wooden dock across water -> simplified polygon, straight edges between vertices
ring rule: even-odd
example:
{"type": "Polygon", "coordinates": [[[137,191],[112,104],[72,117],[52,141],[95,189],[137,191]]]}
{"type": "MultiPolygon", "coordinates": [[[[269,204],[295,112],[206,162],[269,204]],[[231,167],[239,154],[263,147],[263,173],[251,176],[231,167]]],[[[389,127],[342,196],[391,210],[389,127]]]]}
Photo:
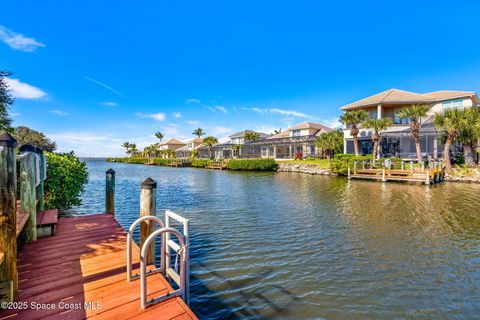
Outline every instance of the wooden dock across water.
{"type": "MultiPolygon", "coordinates": [[[[0,319],[83,319],[87,318],[102,319],[198,319],[179,296],[142,310],[140,306],[140,283],[138,279],[128,283],[126,279],[126,233],[111,214],[99,214],[78,217],[62,218],[58,220],[56,235],[25,244],[18,256],[19,293],[16,302],[25,302],[29,306],[8,310],[0,310],[0,319]],[[43,308],[39,310],[31,310],[32,302],[43,308]]],[[[161,274],[154,274],[147,277],[149,298],[174,290],[161,274]]],[[[133,246],[133,261],[134,273],[138,273],[139,263],[139,247],[133,246]]]]}

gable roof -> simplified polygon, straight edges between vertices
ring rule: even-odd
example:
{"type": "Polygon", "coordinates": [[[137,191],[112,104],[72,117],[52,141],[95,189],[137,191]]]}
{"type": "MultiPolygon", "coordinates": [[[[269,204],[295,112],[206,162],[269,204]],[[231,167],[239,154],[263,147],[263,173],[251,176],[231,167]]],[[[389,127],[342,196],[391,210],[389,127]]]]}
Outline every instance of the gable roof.
{"type": "Polygon", "coordinates": [[[268,134],[251,130],[244,130],[237,132],[227,137],[231,139],[236,138],[243,138],[245,134],[245,133],[249,133],[252,132],[256,133],[260,135],[260,138],[265,138],[270,135],[268,135],[268,134]]]}
{"type": "Polygon", "coordinates": [[[379,104],[405,104],[426,103],[430,103],[443,100],[464,97],[475,97],[478,102],[478,98],[474,92],[466,91],[449,91],[447,90],[431,92],[422,94],[396,89],[390,89],[354,102],[341,107],[341,110],[350,110],[362,107],[375,106],[379,104]]]}
{"type": "Polygon", "coordinates": [[[332,129],[323,125],[319,123],[311,122],[304,121],[289,128],[285,131],[299,130],[304,129],[315,129],[319,130],[323,129],[326,131],[331,131],[332,129]]]}
{"type": "Polygon", "coordinates": [[[178,140],[174,138],[171,139],[166,142],[161,144],[162,145],[187,145],[181,141],[178,140]]]}

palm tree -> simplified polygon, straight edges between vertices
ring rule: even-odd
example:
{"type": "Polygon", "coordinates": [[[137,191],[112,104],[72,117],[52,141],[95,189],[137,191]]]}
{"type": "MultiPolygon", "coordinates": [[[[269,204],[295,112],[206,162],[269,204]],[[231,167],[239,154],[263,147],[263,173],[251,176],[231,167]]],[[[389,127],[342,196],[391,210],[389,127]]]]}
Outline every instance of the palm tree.
{"type": "Polygon", "coordinates": [[[282,132],[282,128],[281,128],[277,130],[274,130],[273,135],[276,135],[281,133],[282,132]]]}
{"type": "Polygon", "coordinates": [[[161,143],[165,135],[159,131],[155,133],[155,136],[160,140],[160,144],[161,143]]]}
{"type": "Polygon", "coordinates": [[[363,125],[366,128],[372,129],[373,130],[373,134],[372,138],[373,142],[372,163],[374,167],[376,158],[379,153],[379,148],[380,132],[388,128],[392,123],[391,119],[387,118],[383,118],[379,119],[369,119],[364,122],[363,125]]]}
{"type": "Polygon", "coordinates": [[[130,155],[131,155],[136,152],[137,152],[136,144],[134,143],[124,142],[122,145],[122,147],[126,149],[126,153],[130,155]]]}
{"type": "Polygon", "coordinates": [[[214,145],[218,143],[218,139],[215,137],[211,136],[207,136],[203,141],[203,144],[207,146],[209,150],[209,157],[212,158],[212,154],[213,146],[214,145]]]}
{"type": "Polygon", "coordinates": [[[341,116],[339,120],[343,124],[348,128],[350,125],[350,133],[353,137],[354,149],[355,155],[358,156],[359,154],[358,136],[359,132],[358,126],[364,122],[368,119],[368,113],[363,110],[356,110],[352,111],[348,111],[341,116]]]}
{"type": "Polygon", "coordinates": [[[126,153],[129,154],[130,144],[129,142],[123,142],[122,145],[122,147],[126,149],[126,153]]]}
{"type": "Polygon", "coordinates": [[[459,109],[461,120],[457,133],[456,141],[460,142],[463,147],[463,153],[466,166],[471,168],[476,167],[476,154],[477,140],[480,135],[479,127],[478,125],[480,122],[480,107],[472,107],[465,109],[459,109]]]}
{"type": "Polygon", "coordinates": [[[198,127],[200,128],[195,129],[192,133],[194,135],[198,137],[196,138],[201,138],[204,134],[205,136],[205,133],[202,128],[198,127]]]}
{"type": "Polygon", "coordinates": [[[343,149],[343,132],[340,130],[336,130],[321,134],[316,140],[316,146],[323,150],[329,162],[331,167],[331,154],[333,153],[341,152],[343,149]]]}
{"type": "Polygon", "coordinates": [[[398,111],[397,115],[400,119],[404,119],[410,122],[410,129],[415,141],[416,151],[418,164],[422,161],[422,158],[420,146],[420,135],[419,137],[420,130],[420,126],[421,118],[426,116],[427,113],[431,106],[425,105],[412,105],[412,106],[404,108],[398,111]]]}
{"type": "Polygon", "coordinates": [[[245,142],[250,141],[255,141],[260,139],[260,134],[256,132],[252,131],[246,131],[244,135],[244,138],[245,142]]]}
{"type": "Polygon", "coordinates": [[[434,119],[434,123],[437,128],[442,130],[445,132],[446,138],[444,149],[444,155],[445,169],[450,172],[451,168],[450,155],[449,153],[451,145],[453,144],[457,137],[460,129],[462,128],[462,123],[464,120],[464,112],[456,108],[447,109],[440,113],[436,113],[434,119]]]}

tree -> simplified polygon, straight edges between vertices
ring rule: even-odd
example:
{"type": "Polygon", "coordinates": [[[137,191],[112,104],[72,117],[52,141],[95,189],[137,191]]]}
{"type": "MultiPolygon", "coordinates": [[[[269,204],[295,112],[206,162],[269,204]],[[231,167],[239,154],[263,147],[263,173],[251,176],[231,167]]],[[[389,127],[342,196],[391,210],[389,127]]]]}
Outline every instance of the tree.
{"type": "Polygon", "coordinates": [[[137,152],[137,148],[135,143],[124,142],[122,145],[122,147],[126,149],[126,153],[130,155],[131,155],[136,152],[137,152]]]}
{"type": "Polygon", "coordinates": [[[159,131],[160,132],[156,132],[155,135],[155,137],[159,139],[160,140],[160,144],[161,143],[165,135],[159,131]]]}
{"type": "Polygon", "coordinates": [[[374,146],[373,145],[372,159],[372,163],[374,167],[376,158],[379,153],[379,148],[380,132],[388,128],[392,123],[391,119],[386,118],[382,118],[380,119],[369,119],[364,122],[363,125],[366,128],[372,129],[373,130],[373,134],[372,138],[374,146]]]}
{"type": "Polygon", "coordinates": [[[273,130],[275,131],[271,134],[275,135],[280,134],[282,132],[282,128],[281,128],[277,130],[273,130]]]}
{"type": "Polygon", "coordinates": [[[244,138],[245,142],[250,141],[255,141],[260,139],[260,134],[256,132],[252,131],[247,131],[246,133],[245,131],[244,138]]]}
{"type": "Polygon", "coordinates": [[[200,128],[195,129],[192,133],[194,135],[198,137],[196,138],[201,138],[204,134],[205,136],[205,133],[202,128],[198,127],[200,128]]]}
{"type": "Polygon", "coordinates": [[[207,136],[203,141],[203,144],[208,147],[209,151],[209,157],[212,158],[213,149],[213,145],[217,144],[218,143],[218,139],[215,137],[211,136],[207,136]]]}
{"type": "Polygon", "coordinates": [[[55,151],[56,147],[56,143],[52,141],[41,132],[34,130],[24,126],[21,126],[14,128],[12,133],[14,137],[17,141],[19,146],[23,145],[28,143],[41,148],[45,151],[51,152],[55,151]]]}
{"type": "Polygon", "coordinates": [[[410,126],[411,132],[414,138],[416,148],[417,160],[419,164],[422,160],[422,156],[420,146],[420,132],[421,118],[426,116],[427,113],[431,106],[425,105],[412,105],[412,106],[404,108],[398,111],[398,118],[403,119],[410,121],[410,126]]]}
{"type": "Polygon", "coordinates": [[[343,148],[343,132],[340,130],[334,130],[329,132],[321,134],[316,140],[316,146],[323,150],[328,160],[331,166],[331,153],[338,153],[342,152],[343,148]]]}
{"type": "Polygon", "coordinates": [[[11,124],[11,120],[9,117],[8,113],[10,106],[14,103],[14,99],[9,92],[8,85],[6,78],[12,75],[12,72],[4,71],[0,70],[0,130],[5,130],[10,131],[9,129],[11,124]]]}
{"type": "Polygon", "coordinates": [[[359,132],[358,126],[363,123],[368,119],[368,113],[363,110],[355,110],[353,111],[348,111],[342,115],[339,119],[341,123],[350,128],[350,133],[353,138],[354,148],[354,152],[357,157],[359,154],[358,136],[359,132]]]}
{"type": "Polygon", "coordinates": [[[450,152],[450,147],[455,141],[462,126],[462,122],[464,121],[465,111],[462,111],[456,108],[447,109],[440,113],[436,113],[434,119],[434,124],[436,128],[444,131],[446,136],[444,148],[444,158],[445,168],[447,171],[451,171],[450,152]]]}
{"type": "Polygon", "coordinates": [[[470,108],[464,109],[459,110],[461,114],[462,121],[458,131],[457,139],[456,140],[462,144],[463,148],[463,153],[465,161],[465,166],[472,168],[476,167],[477,163],[476,155],[477,141],[480,136],[480,107],[475,106],[470,108]]]}

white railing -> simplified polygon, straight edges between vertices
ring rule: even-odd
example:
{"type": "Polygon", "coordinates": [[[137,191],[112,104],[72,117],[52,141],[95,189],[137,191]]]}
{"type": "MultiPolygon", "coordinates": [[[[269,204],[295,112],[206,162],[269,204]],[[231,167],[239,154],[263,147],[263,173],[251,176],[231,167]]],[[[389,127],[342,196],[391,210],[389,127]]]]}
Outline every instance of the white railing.
{"type": "Polygon", "coordinates": [[[131,226],[127,235],[127,281],[129,281],[140,278],[140,282],[141,308],[144,309],[150,305],[158,303],[175,296],[180,296],[188,306],[189,302],[189,220],[167,209],[165,215],[165,226],[159,217],[151,216],[147,216],[137,219],[131,226]],[[152,233],[145,241],[140,250],[140,274],[132,275],[132,256],[133,234],[135,227],[141,223],[151,220],[157,223],[161,228],[152,233]],[[179,287],[172,292],[159,296],[147,301],[147,276],[154,273],[162,273],[168,279],[174,282],[179,287]],[[155,267],[147,272],[147,256],[149,245],[159,236],[161,236],[160,268],[155,267]],[[171,226],[174,221],[180,223],[183,228],[183,234],[171,226]],[[171,266],[172,249],[175,253],[175,264],[173,268],[171,266]],[[178,243],[170,238],[172,233],[178,241],[178,243]]]}
{"type": "MultiPolygon", "coordinates": [[[[155,222],[163,229],[164,225],[160,218],[153,216],[145,216],[140,218],[133,222],[129,229],[127,236],[127,250],[126,254],[127,266],[127,281],[129,282],[133,279],[138,279],[140,275],[132,275],[132,253],[133,233],[136,226],[142,222],[151,221],[155,222]]],[[[164,255],[164,247],[162,243],[160,266],[159,268],[155,268],[149,271],[149,274],[152,273],[164,272],[165,267],[164,264],[165,260],[163,259],[164,255]]]]}

